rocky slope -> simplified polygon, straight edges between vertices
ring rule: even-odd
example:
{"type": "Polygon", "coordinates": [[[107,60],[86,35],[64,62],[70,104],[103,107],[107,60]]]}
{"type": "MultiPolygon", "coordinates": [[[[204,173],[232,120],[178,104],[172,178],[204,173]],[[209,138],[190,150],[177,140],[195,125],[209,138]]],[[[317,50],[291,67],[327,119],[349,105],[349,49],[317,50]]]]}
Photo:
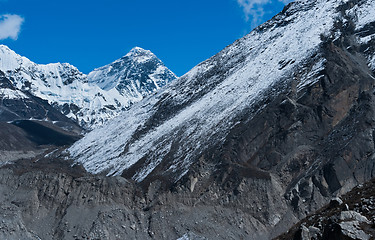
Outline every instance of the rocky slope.
{"type": "Polygon", "coordinates": [[[46,101],[34,96],[28,92],[15,88],[9,79],[0,70],[0,164],[22,158],[36,156],[47,149],[65,145],[70,145],[81,137],[80,135],[82,131],[81,127],[75,122],[64,115],[50,105],[46,101]]]}
{"type": "Polygon", "coordinates": [[[1,213],[4,218],[1,226],[3,238],[50,239],[188,239],[270,239],[284,232],[301,219],[323,206],[334,196],[340,196],[359,184],[374,177],[374,128],[375,124],[374,63],[375,5],[375,0],[301,0],[290,4],[278,15],[172,83],[162,91],[135,104],[126,113],[90,133],[67,150],[63,149],[0,168],[1,213]]]}
{"type": "Polygon", "coordinates": [[[361,184],[340,198],[335,198],[331,200],[330,204],[324,207],[315,213],[307,217],[294,226],[286,233],[274,239],[283,240],[295,239],[293,240],[312,239],[336,240],[343,239],[374,239],[375,235],[375,181],[373,178],[371,181],[361,184]]]}
{"type": "Polygon", "coordinates": [[[157,57],[150,52],[139,48],[134,49],[124,57],[127,61],[121,61],[119,60],[108,66],[95,70],[87,76],[71,65],[66,63],[59,63],[43,65],[34,63],[28,59],[17,54],[4,45],[0,45],[0,70],[10,79],[13,86],[18,90],[28,91],[35,96],[45,100],[65,115],[79,123],[83,127],[90,129],[101,124],[117,115],[134,103],[163,86],[168,82],[174,80],[176,77],[171,71],[167,69],[157,57]],[[115,88],[101,86],[103,82],[111,86],[119,86],[115,88]],[[131,71],[134,67],[138,67],[139,71],[131,71]],[[129,68],[129,73],[123,70],[129,68]],[[144,57],[148,54],[149,58],[144,57]]]}
{"type": "Polygon", "coordinates": [[[47,101],[40,98],[36,97],[29,93],[29,92],[17,89],[12,83],[9,78],[5,77],[4,73],[0,71],[0,122],[7,122],[17,120],[27,120],[31,119],[58,122],[65,125],[66,128],[71,130],[77,128],[79,128],[75,122],[71,120],[49,105],[47,101]]]}
{"type": "Polygon", "coordinates": [[[369,2],[345,3],[338,1],[298,1],[268,22],[213,57],[199,65],[158,94],[138,104],[127,113],[100,129],[89,134],[68,151],[90,172],[97,173],[108,171],[108,175],[119,175],[124,174],[139,182],[155,174],[165,176],[175,182],[185,175],[202,158],[216,156],[216,164],[227,163],[245,167],[249,165],[261,170],[270,170],[279,163],[285,163],[292,152],[314,156],[315,145],[322,141],[345,121],[349,121],[352,111],[362,106],[363,101],[373,101],[366,97],[372,89],[373,79],[373,35],[372,22],[367,23],[361,16],[363,9],[374,8],[369,2]],[[298,147],[296,137],[287,137],[295,131],[303,132],[298,147]],[[274,149],[273,155],[269,157],[266,148],[274,149]],[[277,134],[284,134],[283,142],[277,134]],[[271,144],[270,140],[279,142],[271,144]],[[289,145],[287,149],[280,149],[289,145]]]}
{"type": "Polygon", "coordinates": [[[162,183],[155,183],[153,188],[146,192],[123,178],[117,177],[94,176],[86,173],[81,167],[70,168],[69,162],[53,159],[55,160],[19,161],[12,165],[0,168],[0,210],[0,238],[7,239],[171,239],[194,237],[189,239],[235,239],[256,237],[255,230],[259,227],[264,230],[258,220],[250,217],[240,209],[236,213],[237,218],[233,218],[235,212],[221,205],[215,206],[207,204],[200,204],[200,199],[192,196],[187,192],[181,195],[169,194],[160,197],[162,183]]]}
{"type": "Polygon", "coordinates": [[[174,82],[166,89],[131,108],[129,114],[121,116],[102,128],[92,132],[69,149],[73,159],[82,164],[90,173],[103,173],[109,176],[121,176],[135,181],[146,188],[155,181],[160,181],[168,188],[174,189],[178,192],[185,187],[191,188],[192,196],[199,197],[206,204],[226,206],[232,210],[240,209],[259,221],[258,232],[277,233],[308,213],[317,209],[327,202],[332,195],[342,194],[358,184],[373,177],[374,167],[373,163],[374,143],[373,137],[374,115],[373,87],[374,83],[374,16],[369,13],[375,10],[375,1],[355,1],[318,0],[314,1],[297,1],[291,4],[271,20],[201,64],[174,82]]]}

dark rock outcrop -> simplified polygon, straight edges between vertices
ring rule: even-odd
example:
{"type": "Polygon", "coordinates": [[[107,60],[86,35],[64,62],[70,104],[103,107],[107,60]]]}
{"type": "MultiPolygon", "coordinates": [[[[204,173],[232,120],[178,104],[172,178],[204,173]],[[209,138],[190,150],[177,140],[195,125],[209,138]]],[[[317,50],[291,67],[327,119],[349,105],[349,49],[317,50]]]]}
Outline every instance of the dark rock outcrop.
{"type": "Polygon", "coordinates": [[[375,187],[375,181],[373,178],[372,180],[358,186],[343,196],[343,200],[341,204],[333,206],[330,204],[317,211],[316,213],[310,215],[291,228],[288,232],[278,236],[275,240],[291,239],[298,240],[308,239],[337,240],[345,239],[349,240],[362,239],[373,239],[375,236],[375,199],[374,195],[375,187]]]}
{"type": "Polygon", "coordinates": [[[54,108],[46,101],[34,96],[28,92],[15,88],[9,78],[5,77],[4,73],[0,71],[0,166],[5,162],[13,161],[18,159],[34,157],[47,149],[59,146],[68,146],[81,138],[82,128],[76,123],[62,114],[54,108]]]}

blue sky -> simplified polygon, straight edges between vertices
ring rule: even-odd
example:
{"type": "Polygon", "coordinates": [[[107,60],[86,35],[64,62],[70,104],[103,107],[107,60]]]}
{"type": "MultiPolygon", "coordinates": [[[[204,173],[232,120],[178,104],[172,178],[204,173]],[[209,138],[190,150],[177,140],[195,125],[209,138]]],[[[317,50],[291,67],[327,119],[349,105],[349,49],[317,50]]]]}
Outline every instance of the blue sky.
{"type": "Polygon", "coordinates": [[[180,76],[202,61],[208,58],[247,33],[255,26],[267,20],[280,11],[289,0],[192,0],[188,1],[164,0],[147,0],[139,1],[117,0],[96,1],[76,0],[53,1],[49,0],[0,0],[0,44],[8,45],[11,49],[37,63],[66,62],[73,64],[82,72],[87,73],[96,68],[107,64],[125,55],[131,48],[138,46],[152,51],[173,71],[180,76]]]}

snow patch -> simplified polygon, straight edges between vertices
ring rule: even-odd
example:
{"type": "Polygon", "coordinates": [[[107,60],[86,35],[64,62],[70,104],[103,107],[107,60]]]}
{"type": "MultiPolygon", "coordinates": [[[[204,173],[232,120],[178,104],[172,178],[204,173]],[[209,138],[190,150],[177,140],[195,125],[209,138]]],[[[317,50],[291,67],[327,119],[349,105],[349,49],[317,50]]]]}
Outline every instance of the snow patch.
{"type": "Polygon", "coordinates": [[[0,89],[0,96],[4,99],[26,99],[29,97],[22,92],[18,90],[14,90],[6,88],[2,88],[4,89],[0,89]]]}
{"type": "Polygon", "coordinates": [[[353,16],[357,19],[356,24],[356,30],[360,30],[361,29],[368,24],[372,22],[374,22],[375,2],[375,1],[363,1],[363,4],[354,6],[354,7],[346,12],[348,15],[353,16]]]}

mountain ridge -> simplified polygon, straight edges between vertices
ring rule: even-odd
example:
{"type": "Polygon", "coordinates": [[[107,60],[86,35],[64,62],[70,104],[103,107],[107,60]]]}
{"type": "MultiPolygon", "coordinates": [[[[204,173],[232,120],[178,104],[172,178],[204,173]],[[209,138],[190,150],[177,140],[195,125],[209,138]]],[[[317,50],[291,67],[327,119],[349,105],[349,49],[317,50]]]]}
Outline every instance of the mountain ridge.
{"type": "Polygon", "coordinates": [[[189,196],[200,204],[240,209],[260,222],[247,225],[250,229],[260,226],[268,237],[283,231],[297,220],[326,203],[332,196],[341,194],[373,176],[373,147],[374,99],[372,95],[374,84],[374,66],[372,61],[374,54],[374,18],[363,13],[375,10],[375,1],[359,1],[318,0],[314,1],[297,1],[288,5],[282,12],[214,56],[198,65],[189,72],[170,84],[167,88],[130,108],[127,115],[121,115],[102,128],[92,131],[68,149],[72,159],[83,166],[90,173],[111,176],[120,176],[136,182],[145,192],[158,190],[160,198],[189,196]]]}
{"type": "MultiPolygon", "coordinates": [[[[92,131],[68,148],[59,148],[30,159],[24,159],[0,167],[0,215],[10,216],[0,223],[2,238],[51,239],[113,239],[117,238],[146,239],[245,239],[256,240],[271,239],[283,233],[300,220],[325,205],[334,197],[341,196],[357,185],[375,177],[375,75],[373,58],[375,54],[375,0],[301,0],[290,4],[278,15],[179,78],[160,91],[134,104],[123,114],[92,131]]],[[[302,233],[314,234],[316,229],[301,228],[302,233]]],[[[346,212],[342,217],[355,214],[346,212]]]]}
{"type": "MultiPolygon", "coordinates": [[[[142,130],[134,129],[127,137],[128,131],[123,132],[121,139],[128,139],[128,143],[122,145],[123,149],[127,145],[135,147],[129,151],[129,161],[122,159],[126,156],[125,151],[122,155],[114,154],[114,158],[127,164],[120,170],[119,162],[115,163],[116,169],[109,173],[120,172],[134,164],[135,160],[141,159],[145,155],[132,156],[133,152],[139,154],[153,148],[166,154],[171,146],[171,142],[175,142],[179,137],[163,146],[159,139],[160,135],[164,135],[164,130],[169,131],[166,135],[183,134],[183,131],[189,132],[201,129],[198,134],[190,135],[190,140],[183,139],[193,144],[192,149],[200,150],[207,147],[211,143],[206,142],[199,145],[201,140],[192,141],[191,137],[196,137],[200,139],[207,139],[211,138],[201,126],[205,126],[206,130],[214,132],[210,134],[225,134],[225,123],[229,126],[238,120],[232,119],[231,113],[239,112],[250,104],[253,104],[265,95],[275,95],[277,88],[284,88],[283,82],[288,72],[293,72],[298,64],[302,64],[305,58],[313,57],[318,45],[321,41],[319,31],[329,32],[329,24],[325,22],[324,15],[336,15],[336,13],[326,13],[331,9],[323,4],[319,12],[306,12],[314,17],[319,15],[318,21],[324,22],[318,29],[311,26],[320,24],[313,22],[306,26],[301,16],[288,15],[286,21],[291,21],[292,17],[300,18],[297,23],[302,33],[296,33],[300,41],[305,41],[294,49],[289,43],[288,36],[295,36],[288,32],[281,35],[281,31],[286,30],[293,32],[295,28],[282,27],[268,32],[264,30],[269,27],[270,23],[277,26],[279,20],[277,16],[269,22],[262,25],[251,33],[208,60],[200,64],[171,84],[168,89],[142,105],[150,106],[155,105],[159,108],[141,110],[150,114],[144,119],[131,119],[127,125],[131,125],[131,121],[144,122],[142,130]],[[222,131],[213,130],[213,126],[220,123],[222,131]],[[180,125],[186,125],[182,128],[193,130],[177,130],[180,125]],[[167,122],[168,118],[176,118],[175,122],[167,122]],[[163,119],[164,111],[168,113],[167,118],[163,119]],[[188,125],[186,119],[194,123],[188,125]],[[151,147],[154,141],[158,146],[151,147]],[[310,36],[305,36],[306,32],[310,32],[310,36]],[[266,43],[266,39],[272,39],[272,41],[266,43]],[[153,117],[160,113],[161,117],[153,117]],[[159,133],[154,134],[153,128],[159,133]],[[273,90],[271,85],[276,85],[273,90]],[[144,135],[145,130],[149,135],[144,135]],[[272,47],[275,43],[277,47],[272,47]]],[[[80,156],[82,149],[77,149],[77,144],[71,148],[74,157],[79,156],[80,161],[87,167],[91,159],[112,158],[108,156],[98,156],[93,149],[89,152],[90,156],[86,155],[80,156]]],[[[296,88],[302,88],[306,85],[313,84],[317,81],[315,75],[319,73],[324,65],[324,60],[317,61],[305,82],[298,84],[296,88]]],[[[312,3],[300,3],[303,9],[311,8],[312,3]]],[[[130,115],[143,116],[136,108],[134,113],[130,112],[130,115]]],[[[86,139],[92,143],[94,133],[88,135],[86,139]]],[[[293,11],[296,4],[292,4],[286,15],[293,11]]],[[[176,152],[175,160],[185,154],[176,152]]],[[[142,181],[140,170],[137,179],[142,181]]],[[[184,147],[180,146],[182,152],[188,150],[184,147]]],[[[188,162],[186,162],[184,171],[188,169],[188,162]]],[[[110,126],[106,131],[110,128],[118,129],[114,126],[110,126]]],[[[119,120],[126,122],[126,118],[119,120]]],[[[103,146],[99,142],[96,146],[103,146]]],[[[333,26],[333,20],[329,23],[333,26]]],[[[116,125],[121,123],[112,123],[116,125]]],[[[82,144],[87,147],[86,143],[82,144]]]]}
{"type": "MultiPolygon", "coordinates": [[[[87,75],[82,73],[75,67],[67,63],[36,64],[28,59],[17,54],[5,45],[0,45],[0,69],[9,77],[16,88],[30,92],[36,96],[46,100],[67,116],[75,120],[82,126],[89,129],[97,125],[100,125],[109,119],[114,117],[134,103],[140,100],[176,78],[172,72],[164,66],[162,62],[154,55],[154,59],[164,72],[170,73],[160,77],[161,86],[148,86],[143,88],[138,84],[139,80],[129,78],[123,85],[122,91],[115,89],[110,89],[104,90],[100,88],[95,80],[90,80],[87,75]]],[[[109,81],[116,81],[122,76],[120,74],[113,78],[109,81]]],[[[135,57],[133,61],[138,61],[135,57]]],[[[129,59],[130,64],[133,59],[129,59]]],[[[149,71],[151,76],[153,72],[149,71]]]]}
{"type": "Polygon", "coordinates": [[[94,83],[104,90],[109,90],[115,88],[122,94],[126,94],[125,89],[127,89],[132,97],[142,97],[151,93],[154,89],[158,89],[166,85],[171,79],[175,79],[178,77],[164,66],[164,65],[151,51],[143,49],[139,47],[134,47],[124,56],[105,66],[95,69],[87,75],[89,83],[94,83]],[[137,89],[142,89],[142,91],[137,92],[137,89]],[[130,78],[131,82],[127,79],[130,78]]]}

